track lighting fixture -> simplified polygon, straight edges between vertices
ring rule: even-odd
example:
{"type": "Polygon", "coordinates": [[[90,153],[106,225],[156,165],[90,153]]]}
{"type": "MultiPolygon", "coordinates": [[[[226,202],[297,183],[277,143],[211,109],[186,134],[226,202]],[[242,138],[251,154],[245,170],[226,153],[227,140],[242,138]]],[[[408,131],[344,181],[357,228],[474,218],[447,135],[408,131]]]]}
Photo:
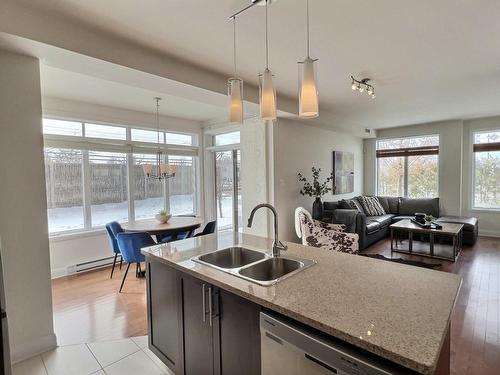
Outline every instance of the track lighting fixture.
{"type": "Polygon", "coordinates": [[[366,78],[359,80],[355,79],[352,75],[351,77],[351,86],[352,90],[356,90],[360,92],[361,93],[365,91],[366,89],[366,93],[373,99],[377,96],[375,96],[375,91],[374,87],[370,84],[368,82],[372,80],[368,78],[366,78]]]}

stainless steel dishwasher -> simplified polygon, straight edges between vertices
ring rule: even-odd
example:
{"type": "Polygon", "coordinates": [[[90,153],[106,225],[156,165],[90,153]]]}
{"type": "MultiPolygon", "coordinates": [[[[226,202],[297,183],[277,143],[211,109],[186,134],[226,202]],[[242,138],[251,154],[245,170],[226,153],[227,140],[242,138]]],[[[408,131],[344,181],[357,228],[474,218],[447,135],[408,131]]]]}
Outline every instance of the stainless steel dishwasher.
{"type": "Polygon", "coordinates": [[[373,356],[366,354],[336,340],[328,340],[320,337],[316,334],[291,322],[284,320],[266,312],[261,312],[260,317],[261,347],[262,375],[313,375],[317,374],[328,375],[336,374],[341,375],[393,375],[412,374],[411,371],[378,359],[373,356]]]}

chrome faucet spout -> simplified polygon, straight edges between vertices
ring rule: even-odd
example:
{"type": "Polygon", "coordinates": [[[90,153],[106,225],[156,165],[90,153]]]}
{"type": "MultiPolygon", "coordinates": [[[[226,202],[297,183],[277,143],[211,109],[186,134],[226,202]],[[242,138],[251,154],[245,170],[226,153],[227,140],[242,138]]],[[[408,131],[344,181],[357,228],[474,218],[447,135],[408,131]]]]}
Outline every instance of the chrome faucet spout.
{"type": "Polygon", "coordinates": [[[266,203],[262,203],[254,207],[248,219],[248,227],[250,228],[252,225],[254,216],[256,211],[261,208],[268,208],[273,213],[274,221],[274,236],[272,253],[273,257],[280,257],[280,250],[287,251],[287,245],[283,244],[278,238],[278,214],[275,208],[271,205],[266,203]]]}

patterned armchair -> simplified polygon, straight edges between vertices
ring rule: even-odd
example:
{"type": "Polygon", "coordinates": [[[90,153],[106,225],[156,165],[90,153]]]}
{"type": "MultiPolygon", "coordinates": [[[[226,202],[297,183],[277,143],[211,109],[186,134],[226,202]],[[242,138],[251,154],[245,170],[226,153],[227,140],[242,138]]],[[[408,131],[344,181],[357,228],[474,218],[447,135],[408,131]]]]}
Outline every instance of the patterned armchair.
{"type": "Polygon", "coordinates": [[[295,227],[298,238],[302,238],[302,244],[308,246],[322,248],[328,250],[339,251],[347,253],[357,254],[359,249],[358,238],[358,234],[350,233],[345,233],[345,225],[341,224],[333,224],[321,222],[313,219],[308,211],[301,207],[298,207],[295,212],[295,227]]]}

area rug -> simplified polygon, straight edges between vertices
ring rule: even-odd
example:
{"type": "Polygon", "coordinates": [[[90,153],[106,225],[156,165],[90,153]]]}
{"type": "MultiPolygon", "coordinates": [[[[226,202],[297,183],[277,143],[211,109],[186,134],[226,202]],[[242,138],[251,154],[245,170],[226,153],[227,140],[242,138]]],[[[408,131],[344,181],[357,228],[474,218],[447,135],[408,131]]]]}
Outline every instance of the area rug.
{"type": "Polygon", "coordinates": [[[362,256],[383,260],[405,264],[419,267],[431,269],[436,269],[441,267],[443,265],[439,264],[433,264],[422,262],[412,260],[408,260],[400,258],[394,259],[388,258],[380,254],[360,254],[358,255],[362,256]]]}

